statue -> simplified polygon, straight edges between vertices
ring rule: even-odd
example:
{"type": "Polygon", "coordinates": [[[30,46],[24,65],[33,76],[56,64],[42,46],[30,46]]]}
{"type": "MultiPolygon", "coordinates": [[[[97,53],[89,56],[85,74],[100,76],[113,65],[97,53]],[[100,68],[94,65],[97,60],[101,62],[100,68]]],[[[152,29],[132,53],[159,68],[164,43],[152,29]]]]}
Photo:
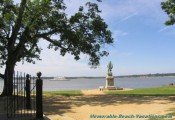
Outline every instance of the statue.
{"type": "Polygon", "coordinates": [[[107,75],[110,76],[112,76],[112,70],[113,66],[111,60],[107,66],[108,70],[108,71],[107,75]]]}
{"type": "Polygon", "coordinates": [[[106,79],[106,84],[105,88],[109,90],[115,90],[116,88],[114,84],[114,78],[112,72],[113,66],[111,60],[107,66],[108,70],[108,71],[106,79]]]}

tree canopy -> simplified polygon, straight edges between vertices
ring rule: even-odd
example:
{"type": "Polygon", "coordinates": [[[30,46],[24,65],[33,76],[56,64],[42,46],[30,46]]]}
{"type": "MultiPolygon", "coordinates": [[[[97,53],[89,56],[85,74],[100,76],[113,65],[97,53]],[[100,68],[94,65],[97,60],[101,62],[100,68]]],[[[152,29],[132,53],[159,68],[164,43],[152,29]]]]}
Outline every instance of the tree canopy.
{"type": "Polygon", "coordinates": [[[169,17],[169,21],[168,19],[165,23],[167,25],[173,25],[175,22],[175,0],[166,0],[166,1],[161,3],[162,8],[166,13],[169,17]]]}
{"type": "MultiPolygon", "coordinates": [[[[80,53],[89,55],[89,64],[93,66],[98,65],[101,57],[109,55],[107,51],[101,49],[104,44],[109,44],[113,43],[111,32],[108,28],[108,26],[100,15],[101,12],[98,7],[97,3],[87,2],[85,6],[80,6],[78,11],[73,15],[69,17],[65,12],[66,8],[66,5],[63,0],[21,0],[21,3],[16,3],[12,0],[1,0],[0,3],[0,67],[4,66],[8,64],[14,64],[20,61],[26,61],[30,63],[35,63],[35,59],[40,60],[40,54],[42,49],[38,45],[39,41],[48,41],[49,43],[48,48],[50,49],[59,50],[61,55],[63,56],[67,53],[73,55],[76,60],[80,59],[80,53]]],[[[101,2],[100,0],[97,2],[101,2]]]]}

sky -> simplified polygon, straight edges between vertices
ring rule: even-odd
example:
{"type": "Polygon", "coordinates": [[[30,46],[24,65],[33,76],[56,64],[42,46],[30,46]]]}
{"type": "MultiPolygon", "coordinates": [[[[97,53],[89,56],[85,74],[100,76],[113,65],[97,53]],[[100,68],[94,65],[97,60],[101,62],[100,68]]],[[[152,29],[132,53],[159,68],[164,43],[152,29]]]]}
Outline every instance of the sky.
{"type": "MultiPolygon", "coordinates": [[[[43,49],[41,56],[42,61],[36,61],[36,64],[31,64],[25,63],[23,66],[21,63],[17,63],[15,70],[18,71],[24,71],[33,75],[40,70],[44,76],[105,76],[107,72],[107,65],[110,60],[113,64],[113,75],[117,76],[120,75],[143,74],[152,73],[175,73],[175,53],[174,55],[175,47],[175,26],[170,26],[168,27],[163,24],[168,18],[162,9],[160,3],[164,0],[103,0],[103,2],[98,3],[99,7],[102,11],[101,15],[109,26],[109,29],[112,31],[114,40],[114,45],[106,48],[109,51],[110,55],[101,59],[99,68],[93,69],[88,65],[88,57],[85,55],[81,55],[81,60],[75,61],[71,55],[67,55],[63,57],[59,55],[59,52],[55,52],[47,49],[47,42],[40,43],[40,45],[43,49]]],[[[65,0],[67,7],[66,12],[69,16],[77,11],[79,6],[87,2],[89,0],[65,0]]],[[[0,71],[4,71],[3,67],[0,71]]]]}

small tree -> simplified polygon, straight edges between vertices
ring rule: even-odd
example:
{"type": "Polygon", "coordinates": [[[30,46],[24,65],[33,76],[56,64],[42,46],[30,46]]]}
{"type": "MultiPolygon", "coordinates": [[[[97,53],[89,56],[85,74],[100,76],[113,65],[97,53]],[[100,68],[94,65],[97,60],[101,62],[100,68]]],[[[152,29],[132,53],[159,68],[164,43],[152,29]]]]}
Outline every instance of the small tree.
{"type": "Polygon", "coordinates": [[[175,0],[166,0],[166,1],[161,3],[161,6],[162,8],[166,13],[169,17],[169,21],[168,19],[165,23],[167,25],[173,25],[175,22],[175,0]]]}
{"type": "Polygon", "coordinates": [[[81,53],[89,55],[89,65],[95,66],[99,64],[99,61],[102,56],[107,56],[109,52],[101,50],[101,46],[105,44],[109,44],[113,43],[113,39],[111,35],[111,31],[109,30],[107,25],[104,21],[99,14],[101,12],[98,7],[97,3],[86,2],[86,9],[82,6],[80,6],[78,12],[71,16],[72,17],[67,17],[65,11],[66,7],[63,0],[21,0],[21,4],[16,4],[11,0],[1,0],[0,3],[0,66],[5,68],[5,73],[0,75],[4,80],[4,87],[2,95],[12,95],[13,89],[13,76],[14,70],[16,63],[22,61],[26,61],[30,63],[35,63],[34,59],[40,60],[39,56],[42,49],[38,47],[38,41],[48,41],[49,43],[48,48],[51,49],[59,50],[61,55],[64,56],[67,52],[74,56],[75,60],[79,60],[81,53]]]}

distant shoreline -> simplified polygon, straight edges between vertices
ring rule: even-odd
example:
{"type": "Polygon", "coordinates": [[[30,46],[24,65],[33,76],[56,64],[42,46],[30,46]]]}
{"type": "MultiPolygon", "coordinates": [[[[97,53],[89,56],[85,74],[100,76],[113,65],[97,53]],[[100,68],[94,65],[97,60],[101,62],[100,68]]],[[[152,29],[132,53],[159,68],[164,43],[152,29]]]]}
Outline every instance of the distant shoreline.
{"type": "MultiPolygon", "coordinates": [[[[126,75],[118,76],[114,76],[114,78],[124,78],[139,77],[175,77],[175,73],[157,73],[155,74],[147,74],[133,75],[126,75]]],[[[93,76],[95,77],[87,76],[82,76],[78,77],[64,77],[67,79],[91,79],[98,78],[96,79],[101,78],[107,78],[104,76],[93,76]]],[[[52,79],[55,77],[43,77],[43,79],[52,79]]]]}

